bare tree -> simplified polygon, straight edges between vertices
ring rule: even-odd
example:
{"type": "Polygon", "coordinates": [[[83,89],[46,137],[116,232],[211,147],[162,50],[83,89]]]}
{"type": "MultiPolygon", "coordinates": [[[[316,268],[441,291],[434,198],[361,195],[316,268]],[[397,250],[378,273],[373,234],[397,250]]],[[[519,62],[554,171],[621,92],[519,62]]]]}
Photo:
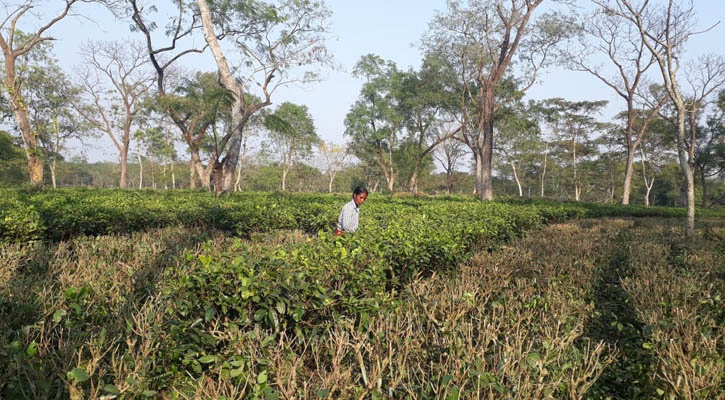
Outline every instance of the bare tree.
{"type": "Polygon", "coordinates": [[[644,44],[655,58],[660,71],[665,92],[676,108],[677,145],[679,161],[686,187],[686,199],[687,211],[685,227],[686,237],[691,240],[694,236],[695,218],[694,163],[694,139],[687,136],[686,121],[688,110],[692,108],[681,89],[678,77],[681,67],[681,60],[686,43],[691,37],[700,33],[695,28],[695,13],[693,3],[689,1],[682,5],[674,0],[669,0],[664,8],[651,4],[649,0],[613,0],[604,4],[606,12],[618,15],[626,19],[636,27],[644,44]]]}
{"type": "Polygon", "coordinates": [[[119,184],[121,188],[127,188],[127,163],[132,127],[141,109],[141,100],[149,91],[153,83],[152,77],[146,68],[148,63],[145,48],[138,42],[90,42],[82,48],[82,57],[85,63],[85,69],[81,71],[80,84],[92,107],[92,113],[87,107],[77,107],[80,114],[92,127],[104,133],[111,139],[119,154],[121,169],[119,184]]]}
{"type": "Polygon", "coordinates": [[[214,161],[215,189],[218,195],[232,187],[232,179],[238,163],[244,127],[252,115],[271,104],[271,97],[278,88],[294,82],[308,82],[316,77],[308,72],[301,78],[290,77],[289,73],[292,68],[327,63],[330,58],[324,45],[325,21],[330,12],[321,3],[303,2],[282,2],[274,6],[260,1],[252,12],[242,13],[225,8],[225,4],[212,4],[213,8],[204,0],[197,0],[206,42],[211,50],[218,67],[221,85],[233,95],[232,116],[232,128],[221,140],[221,149],[226,150],[226,154],[222,159],[219,153],[214,161]],[[220,36],[231,38],[244,56],[246,76],[237,79],[222,49],[220,41],[215,31],[221,29],[220,36]],[[250,94],[252,84],[261,88],[261,100],[255,100],[250,94]]]}
{"type": "MultiPolygon", "coordinates": [[[[176,2],[178,13],[172,18],[166,28],[168,42],[163,45],[154,44],[153,32],[158,25],[151,20],[151,14],[157,10],[154,5],[144,4],[137,0],[127,0],[130,10],[123,10],[115,9],[117,13],[129,12],[136,28],[144,35],[149,59],[156,73],[156,87],[160,104],[179,130],[190,151],[190,188],[196,188],[197,182],[203,187],[210,189],[210,181],[211,165],[206,168],[203,167],[200,154],[201,143],[206,136],[209,123],[209,119],[206,110],[201,110],[186,99],[180,98],[169,91],[167,87],[175,87],[168,80],[170,73],[174,71],[175,63],[185,55],[204,52],[208,45],[196,47],[192,46],[182,48],[181,42],[189,39],[202,27],[199,11],[183,1],[176,2]]],[[[204,77],[197,75],[199,80],[204,77]]]]}
{"type": "Polygon", "coordinates": [[[35,186],[43,185],[43,163],[39,155],[38,146],[38,134],[31,126],[25,101],[23,95],[23,81],[18,79],[18,72],[16,68],[16,62],[39,44],[54,39],[47,34],[50,28],[70,14],[72,6],[79,0],[64,0],[62,8],[57,15],[31,33],[24,34],[19,30],[18,23],[24,17],[32,15],[31,11],[35,6],[36,1],[27,0],[19,3],[5,1],[1,2],[7,14],[0,24],[0,47],[3,53],[4,74],[2,78],[3,91],[7,96],[20,131],[27,159],[27,163],[31,184],[35,186]]]}
{"type": "Polygon", "coordinates": [[[546,66],[556,45],[567,37],[569,31],[567,21],[558,14],[546,14],[532,22],[534,10],[545,0],[467,0],[464,5],[457,1],[449,1],[447,13],[440,13],[436,15],[424,40],[425,47],[442,59],[451,61],[451,69],[459,75],[462,88],[460,95],[464,126],[461,137],[474,153],[476,177],[476,190],[482,200],[493,200],[492,177],[492,158],[494,143],[494,116],[497,110],[531,87],[536,81],[538,72],[546,66]],[[512,70],[511,65],[516,62],[523,78],[518,93],[503,94],[497,93],[501,84],[512,70]],[[518,55],[518,59],[514,61],[514,55],[518,55]]]}
{"type": "Polygon", "coordinates": [[[448,194],[452,193],[454,175],[461,160],[465,155],[465,144],[461,141],[450,139],[441,143],[436,149],[437,149],[433,154],[434,159],[439,162],[439,163],[446,173],[447,180],[448,194]]]}
{"type": "Polygon", "coordinates": [[[327,174],[328,182],[328,193],[332,192],[333,183],[336,176],[341,170],[347,166],[350,154],[348,152],[345,146],[339,146],[332,143],[320,142],[318,145],[318,151],[320,156],[322,169],[325,174],[327,174]]]}
{"type": "Polygon", "coordinates": [[[631,185],[634,168],[634,158],[651,122],[655,118],[667,98],[664,94],[654,101],[655,107],[649,107],[646,113],[639,112],[649,102],[646,98],[648,83],[645,78],[646,71],[656,63],[656,59],[646,47],[637,29],[620,16],[606,11],[607,0],[592,0],[601,7],[585,17],[581,24],[581,31],[585,34],[580,37],[580,44],[570,52],[569,65],[571,69],[590,73],[614,91],[625,101],[627,107],[624,132],[626,141],[627,154],[624,179],[622,187],[622,204],[626,205],[630,203],[631,185]],[[593,63],[594,55],[605,55],[615,67],[616,74],[609,76],[602,71],[602,67],[593,63]]]}

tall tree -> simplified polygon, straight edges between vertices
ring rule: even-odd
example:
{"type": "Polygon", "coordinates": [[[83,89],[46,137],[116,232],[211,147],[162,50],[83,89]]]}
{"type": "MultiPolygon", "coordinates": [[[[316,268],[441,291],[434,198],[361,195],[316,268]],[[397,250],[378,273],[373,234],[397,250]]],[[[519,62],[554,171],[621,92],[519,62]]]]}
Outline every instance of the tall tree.
{"type": "Polygon", "coordinates": [[[308,158],[312,155],[313,148],[320,140],[316,133],[313,121],[306,106],[297,105],[289,102],[284,102],[272,113],[265,120],[265,124],[270,132],[269,138],[271,146],[279,156],[282,166],[282,192],[287,190],[286,183],[288,173],[291,167],[308,158]]]}
{"type": "Polygon", "coordinates": [[[217,185],[217,194],[232,188],[232,179],[238,163],[244,127],[253,114],[270,105],[273,93],[280,87],[293,82],[308,82],[316,78],[310,70],[302,76],[293,77],[289,74],[295,67],[307,67],[328,63],[330,58],[324,45],[325,22],[330,13],[322,2],[307,0],[281,0],[271,3],[262,1],[242,2],[208,2],[204,0],[197,0],[206,42],[209,46],[218,67],[221,85],[234,96],[235,101],[232,107],[232,129],[222,139],[222,146],[227,152],[223,159],[219,153],[215,162],[223,176],[223,185],[217,185]],[[221,46],[219,38],[215,32],[231,40],[245,58],[241,61],[247,74],[238,79],[234,74],[221,46]],[[251,101],[250,90],[257,85],[261,88],[260,101],[251,101]]]}
{"type": "MultiPolygon", "coordinates": [[[[142,154],[150,161],[161,165],[162,171],[162,180],[165,189],[168,189],[168,182],[166,178],[167,170],[170,172],[172,188],[176,189],[176,183],[174,165],[178,158],[175,146],[175,135],[172,135],[172,127],[167,115],[153,115],[133,135],[138,145],[139,159],[140,165],[142,154]]],[[[155,177],[152,172],[152,187],[156,190],[155,177]]]]}
{"type": "Polygon", "coordinates": [[[451,124],[455,119],[457,108],[456,96],[448,90],[452,85],[445,81],[452,78],[445,69],[445,64],[434,57],[429,55],[423,60],[423,64],[419,72],[412,71],[400,73],[400,78],[393,79],[394,86],[393,95],[397,98],[395,102],[404,121],[407,137],[408,150],[416,152],[409,182],[409,190],[415,194],[418,190],[418,177],[424,159],[442,142],[460,132],[460,126],[455,126],[451,124]]]}
{"type": "Polygon", "coordinates": [[[69,15],[71,9],[78,0],[65,0],[60,11],[52,18],[33,31],[23,34],[18,26],[18,24],[22,18],[33,14],[29,12],[36,6],[36,1],[27,0],[19,3],[5,1],[1,3],[7,11],[7,15],[0,24],[0,50],[2,48],[4,73],[2,77],[3,95],[9,99],[15,119],[22,137],[27,160],[30,181],[33,186],[43,185],[43,163],[39,155],[37,133],[32,127],[29,119],[27,105],[23,93],[23,80],[18,78],[16,63],[35,47],[54,38],[47,34],[50,28],[69,15]]]}
{"type": "Polygon", "coordinates": [[[149,91],[153,83],[152,77],[146,68],[148,63],[144,46],[136,42],[89,42],[82,50],[82,57],[85,63],[85,69],[81,71],[80,84],[84,93],[92,107],[92,111],[85,107],[79,105],[76,109],[89,125],[108,136],[118,151],[121,169],[119,183],[120,188],[127,188],[127,168],[132,129],[137,118],[142,109],[142,101],[149,91]]]}
{"type": "Polygon", "coordinates": [[[575,70],[588,72],[614,91],[626,104],[625,128],[623,132],[626,142],[626,161],[621,204],[629,205],[634,167],[634,161],[638,148],[643,140],[650,122],[657,116],[659,109],[664,103],[666,96],[662,95],[653,101],[649,101],[647,88],[648,84],[645,77],[648,69],[656,63],[656,59],[646,47],[637,29],[621,17],[606,10],[606,1],[594,0],[600,6],[592,13],[584,16],[580,24],[580,45],[573,48],[570,54],[569,67],[575,70]],[[602,65],[595,63],[597,56],[606,56],[617,72],[612,76],[607,75],[602,69],[602,65]],[[639,112],[650,102],[656,104],[645,113],[639,112]]]}
{"type": "Polygon", "coordinates": [[[156,75],[156,91],[159,98],[159,105],[168,115],[180,132],[189,149],[191,156],[189,167],[190,175],[190,188],[196,188],[198,183],[206,189],[210,189],[210,177],[212,164],[205,169],[202,165],[200,154],[200,146],[207,133],[209,118],[207,112],[209,107],[204,107],[206,103],[198,104],[204,101],[203,90],[216,90],[208,80],[214,79],[213,85],[217,85],[217,74],[195,74],[195,83],[190,80],[184,83],[178,82],[169,82],[169,77],[174,78],[180,74],[176,66],[179,60],[188,54],[203,53],[208,46],[183,45],[192,37],[194,33],[202,28],[199,10],[184,1],[176,1],[176,15],[168,19],[165,31],[167,42],[160,46],[154,32],[159,28],[155,18],[158,8],[153,4],[144,4],[136,0],[127,0],[125,6],[112,7],[116,14],[124,17],[129,14],[134,24],[133,28],[144,35],[147,53],[156,75]]]}
{"type": "Polygon", "coordinates": [[[160,104],[172,118],[175,124],[182,132],[190,153],[190,171],[191,187],[195,188],[198,181],[202,188],[211,190],[211,175],[217,155],[224,151],[224,146],[219,146],[219,138],[215,139],[215,144],[209,153],[209,162],[205,168],[201,159],[205,143],[208,143],[208,136],[213,124],[228,119],[234,99],[230,92],[223,88],[219,83],[217,73],[203,73],[197,72],[192,79],[183,80],[173,92],[160,97],[160,104]]]}
{"type": "Polygon", "coordinates": [[[462,158],[465,156],[465,145],[463,142],[453,139],[448,139],[439,145],[433,155],[433,157],[445,171],[448,194],[452,194],[454,176],[462,158]]]}
{"type": "Polygon", "coordinates": [[[520,91],[525,92],[535,83],[539,72],[550,60],[553,49],[569,35],[568,25],[560,14],[548,13],[532,21],[534,11],[542,4],[544,0],[468,0],[464,2],[449,0],[447,4],[447,12],[436,14],[424,39],[424,44],[428,51],[437,54],[440,59],[450,61],[449,69],[457,73],[461,83],[460,103],[463,113],[464,127],[462,133],[463,138],[474,154],[477,192],[482,200],[493,200],[492,175],[492,162],[494,142],[494,116],[499,108],[511,101],[511,97],[497,95],[498,86],[506,76],[514,74],[512,66],[517,61],[521,78],[520,91]]]}
{"type": "Polygon", "coordinates": [[[607,103],[606,101],[593,101],[572,102],[559,98],[547,100],[549,109],[547,119],[560,139],[561,148],[569,159],[568,166],[571,173],[570,180],[575,201],[580,201],[584,186],[580,166],[583,157],[587,156],[593,150],[589,142],[590,136],[597,131],[603,130],[606,126],[598,121],[591,115],[600,111],[607,103]]]}
{"type": "Polygon", "coordinates": [[[691,241],[694,237],[695,220],[694,141],[687,135],[686,124],[686,115],[688,111],[687,99],[681,88],[678,77],[681,67],[681,61],[686,44],[691,37],[699,33],[695,28],[695,10],[691,0],[683,5],[674,0],[670,0],[662,7],[647,0],[640,1],[632,0],[611,0],[603,4],[606,12],[621,16],[636,27],[644,44],[656,60],[667,96],[674,105],[677,113],[677,140],[678,156],[686,188],[686,208],[685,235],[691,241]]]}
{"type": "Polygon", "coordinates": [[[522,175],[525,171],[526,164],[533,163],[541,148],[541,142],[539,138],[541,132],[535,116],[536,111],[521,102],[516,102],[500,111],[496,125],[499,139],[495,149],[501,154],[501,158],[504,164],[511,169],[512,176],[517,186],[519,196],[523,197],[522,175]]]}
{"type": "Polygon", "coordinates": [[[80,101],[81,91],[63,72],[52,57],[48,57],[42,66],[35,66],[30,69],[26,86],[27,91],[26,100],[31,124],[37,135],[39,145],[38,149],[50,170],[53,189],[57,187],[57,160],[62,158],[62,154],[66,149],[66,143],[70,138],[82,139],[84,135],[90,131],[89,126],[85,124],[72,105],[80,101]]]}
{"type": "Polygon", "coordinates": [[[649,206],[654,203],[651,193],[657,179],[666,164],[674,162],[676,157],[672,155],[671,144],[676,135],[671,124],[663,119],[659,118],[651,122],[649,129],[650,131],[642,142],[640,149],[640,160],[642,171],[642,175],[644,186],[644,200],[645,206],[649,206]]]}
{"type": "Polygon", "coordinates": [[[394,155],[401,143],[401,135],[404,124],[395,92],[396,79],[400,79],[401,75],[393,62],[384,60],[374,54],[369,54],[362,57],[355,66],[353,75],[366,79],[357,101],[353,104],[345,119],[345,136],[350,138],[350,149],[355,156],[365,163],[376,166],[384,176],[387,183],[388,191],[392,193],[395,189],[398,168],[395,163],[394,155]]]}
{"type": "Polygon", "coordinates": [[[13,186],[20,185],[24,182],[27,182],[27,168],[23,165],[26,158],[22,148],[14,142],[14,138],[7,132],[0,130],[0,186],[13,186]]]}
{"type": "Polygon", "coordinates": [[[694,159],[695,172],[702,188],[702,206],[706,208],[709,204],[709,189],[708,180],[714,177],[721,175],[725,170],[725,91],[720,91],[715,110],[708,116],[706,126],[701,129],[697,141],[694,159]]]}
{"type": "Polygon", "coordinates": [[[323,171],[326,175],[328,180],[328,193],[332,193],[333,185],[334,180],[338,173],[348,165],[348,160],[350,155],[346,147],[333,144],[334,143],[320,142],[318,146],[318,152],[322,161],[321,166],[323,171]]]}

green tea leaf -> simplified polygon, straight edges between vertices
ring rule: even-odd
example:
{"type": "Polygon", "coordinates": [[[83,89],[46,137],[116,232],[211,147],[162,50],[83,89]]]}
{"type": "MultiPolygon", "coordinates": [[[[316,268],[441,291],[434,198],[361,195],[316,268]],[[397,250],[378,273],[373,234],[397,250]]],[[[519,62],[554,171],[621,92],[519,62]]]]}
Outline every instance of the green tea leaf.
{"type": "Polygon", "coordinates": [[[77,383],[81,383],[86,381],[91,378],[90,377],[87,372],[83,369],[79,368],[75,368],[73,369],[67,373],[67,377],[72,380],[73,380],[77,383]]]}
{"type": "Polygon", "coordinates": [[[105,391],[107,393],[118,395],[122,392],[119,389],[119,388],[112,384],[107,384],[103,386],[103,391],[105,391]]]}
{"type": "Polygon", "coordinates": [[[211,363],[217,360],[215,355],[207,355],[200,358],[199,357],[199,362],[205,364],[211,363]]]}
{"type": "Polygon", "coordinates": [[[262,371],[257,377],[257,381],[259,384],[263,384],[267,382],[267,373],[266,371],[262,371]]]}
{"type": "Polygon", "coordinates": [[[36,355],[38,350],[38,346],[35,340],[33,340],[28,346],[26,350],[26,354],[31,357],[35,356],[36,355]]]}
{"type": "Polygon", "coordinates": [[[59,323],[62,319],[67,313],[67,311],[63,309],[60,309],[55,311],[52,318],[54,322],[59,323]]]}

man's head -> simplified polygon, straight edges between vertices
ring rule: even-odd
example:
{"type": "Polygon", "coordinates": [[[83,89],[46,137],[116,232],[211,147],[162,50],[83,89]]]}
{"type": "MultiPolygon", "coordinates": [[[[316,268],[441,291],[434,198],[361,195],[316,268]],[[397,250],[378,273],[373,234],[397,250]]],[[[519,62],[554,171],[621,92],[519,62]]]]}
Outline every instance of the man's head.
{"type": "Polygon", "coordinates": [[[355,203],[357,207],[359,207],[364,203],[368,196],[368,193],[367,189],[361,186],[359,186],[354,189],[353,196],[352,196],[355,203]]]}

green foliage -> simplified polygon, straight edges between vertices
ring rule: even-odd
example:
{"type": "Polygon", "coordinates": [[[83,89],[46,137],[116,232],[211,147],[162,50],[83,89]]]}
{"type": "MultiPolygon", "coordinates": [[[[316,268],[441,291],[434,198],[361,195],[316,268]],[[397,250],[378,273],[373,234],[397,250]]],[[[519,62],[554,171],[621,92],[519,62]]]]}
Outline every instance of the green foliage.
{"type": "MultiPolygon", "coordinates": [[[[210,193],[190,191],[164,191],[154,192],[127,190],[65,189],[29,193],[12,189],[1,189],[3,201],[0,211],[8,218],[2,234],[4,242],[20,242],[31,238],[57,240],[82,235],[96,235],[131,232],[169,226],[198,226],[230,232],[240,237],[249,237],[252,233],[283,229],[299,229],[310,233],[333,228],[344,198],[337,195],[262,193],[257,192],[237,193],[218,199],[210,193]]],[[[481,204],[472,197],[416,198],[411,197],[391,198],[373,196],[365,206],[364,213],[369,219],[370,228],[382,223],[393,227],[396,219],[409,212],[424,218],[416,227],[426,233],[426,226],[450,226],[454,235],[464,235],[463,239],[467,246],[490,233],[507,237],[518,232],[522,221],[538,225],[540,217],[547,221],[561,221],[571,218],[613,216],[640,217],[683,217],[686,210],[679,208],[665,207],[626,206],[586,203],[561,203],[536,200],[502,199],[502,203],[481,204]],[[513,231],[501,228],[500,221],[490,219],[495,217],[520,219],[513,231]],[[524,209],[533,214],[526,217],[520,216],[524,209]],[[475,237],[465,238],[471,229],[475,237]],[[454,226],[446,217],[456,221],[454,226]]],[[[406,219],[399,231],[385,230],[375,233],[383,236],[399,234],[423,235],[412,228],[418,219],[406,219]]],[[[723,218],[723,211],[719,209],[702,209],[697,211],[700,217],[723,218]]]]}
{"type": "Polygon", "coordinates": [[[0,130],[0,186],[20,185],[28,181],[27,174],[27,169],[25,165],[25,156],[21,147],[17,146],[14,142],[12,136],[6,132],[0,130]]]}
{"type": "Polygon", "coordinates": [[[16,196],[5,192],[0,200],[0,242],[25,242],[40,239],[44,231],[39,213],[35,209],[32,205],[27,205],[16,196]]]}

